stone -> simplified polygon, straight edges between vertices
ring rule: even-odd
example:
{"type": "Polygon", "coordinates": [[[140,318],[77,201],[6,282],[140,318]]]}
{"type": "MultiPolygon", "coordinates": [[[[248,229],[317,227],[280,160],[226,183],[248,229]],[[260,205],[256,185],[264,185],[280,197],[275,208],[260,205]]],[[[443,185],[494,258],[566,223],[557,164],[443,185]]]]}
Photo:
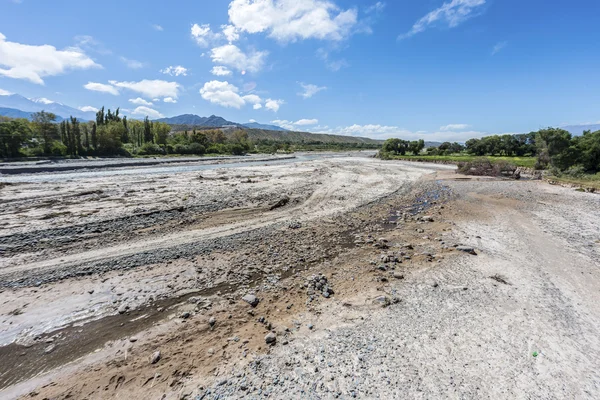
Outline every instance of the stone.
{"type": "Polygon", "coordinates": [[[129,341],[133,343],[136,342],[137,342],[138,339],[134,336],[133,336],[129,338],[129,341]]]}
{"type": "Polygon", "coordinates": [[[277,337],[275,333],[271,332],[265,336],[265,340],[266,344],[270,344],[271,345],[275,344],[277,337]]]}
{"type": "Polygon", "coordinates": [[[400,280],[404,279],[404,275],[398,272],[394,272],[393,276],[395,279],[399,279],[400,280]]]}
{"type": "Polygon", "coordinates": [[[129,306],[125,304],[122,304],[118,309],[118,313],[121,314],[122,314],[126,313],[129,308],[129,306]]]}
{"type": "Polygon", "coordinates": [[[160,350],[158,350],[154,352],[150,358],[150,363],[152,364],[156,364],[161,358],[161,354],[160,350]]]}
{"type": "Polygon", "coordinates": [[[190,312],[184,312],[181,314],[181,318],[183,319],[187,319],[190,318],[191,314],[190,312]]]}
{"type": "Polygon", "coordinates": [[[421,219],[421,221],[428,222],[434,222],[434,220],[432,216],[423,216],[419,219],[421,219]]]}
{"type": "Polygon", "coordinates": [[[246,302],[252,306],[253,307],[255,307],[259,304],[259,300],[256,296],[251,294],[246,294],[248,295],[243,296],[242,300],[246,302]]]}
{"type": "Polygon", "coordinates": [[[209,324],[211,327],[215,325],[216,321],[215,317],[210,317],[209,322],[209,324]]]}
{"type": "Polygon", "coordinates": [[[456,250],[460,251],[473,255],[477,255],[474,248],[469,246],[458,246],[457,245],[456,250]]]}

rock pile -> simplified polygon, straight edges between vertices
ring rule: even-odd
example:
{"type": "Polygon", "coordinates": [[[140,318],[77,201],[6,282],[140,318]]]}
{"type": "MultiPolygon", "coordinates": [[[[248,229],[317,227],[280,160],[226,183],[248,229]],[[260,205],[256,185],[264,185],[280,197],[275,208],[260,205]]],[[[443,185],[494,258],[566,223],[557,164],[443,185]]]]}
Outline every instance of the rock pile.
{"type": "Polygon", "coordinates": [[[313,275],[309,277],[306,284],[307,290],[307,294],[310,300],[314,300],[315,296],[320,293],[323,297],[328,298],[335,293],[329,285],[327,279],[324,275],[320,274],[318,275],[313,275]]]}

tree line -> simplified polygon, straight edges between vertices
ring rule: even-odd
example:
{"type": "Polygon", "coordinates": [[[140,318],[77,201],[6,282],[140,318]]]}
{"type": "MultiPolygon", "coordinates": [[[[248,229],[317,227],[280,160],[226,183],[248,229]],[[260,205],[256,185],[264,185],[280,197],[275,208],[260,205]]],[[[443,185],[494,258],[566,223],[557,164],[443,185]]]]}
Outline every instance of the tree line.
{"type": "MultiPolygon", "coordinates": [[[[437,147],[430,147],[425,150],[425,155],[459,155],[521,157],[537,157],[536,169],[552,169],[558,173],[569,171],[573,173],[595,173],[600,172],[600,131],[586,131],[580,136],[574,136],[568,131],[558,128],[547,128],[525,134],[505,135],[492,135],[480,138],[469,139],[464,144],[445,142],[437,147]]],[[[398,139],[387,139],[382,148],[381,155],[384,159],[394,155],[404,155],[408,153],[418,155],[423,153],[423,148],[411,144],[416,143],[398,139]]]]}
{"type": "Polygon", "coordinates": [[[0,158],[13,158],[35,156],[117,156],[183,154],[244,154],[250,150],[251,146],[244,131],[238,131],[228,137],[219,129],[196,131],[188,131],[171,134],[171,127],[165,123],[150,121],[148,117],[143,120],[132,120],[120,115],[119,107],[113,112],[103,107],[96,114],[96,121],[81,121],[74,117],[58,122],[55,114],[43,111],[32,114],[31,120],[0,117],[0,158]]]}

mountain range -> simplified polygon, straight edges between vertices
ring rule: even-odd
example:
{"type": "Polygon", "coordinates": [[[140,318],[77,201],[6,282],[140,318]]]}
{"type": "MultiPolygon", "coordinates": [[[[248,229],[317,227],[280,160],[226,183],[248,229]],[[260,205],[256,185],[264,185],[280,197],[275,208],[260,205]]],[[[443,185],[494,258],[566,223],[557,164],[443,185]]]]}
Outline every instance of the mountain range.
{"type": "MultiPolygon", "coordinates": [[[[14,110],[9,112],[15,113],[15,111],[27,112],[29,113],[38,112],[42,110],[56,114],[61,120],[72,116],[82,120],[95,120],[95,112],[85,112],[75,108],[56,102],[43,98],[35,98],[29,99],[18,94],[12,94],[10,95],[0,96],[0,108],[14,110]]],[[[3,113],[0,113],[0,115],[7,116],[11,116],[3,113]]]]}
{"type": "Polygon", "coordinates": [[[221,117],[213,115],[209,117],[202,117],[191,114],[184,114],[179,116],[157,119],[154,121],[163,122],[172,125],[182,125],[191,127],[195,126],[200,127],[215,127],[213,128],[228,126],[236,126],[254,129],[261,129],[279,131],[287,131],[287,129],[274,125],[261,124],[256,122],[242,124],[226,120],[221,117]]]}
{"type": "MultiPolygon", "coordinates": [[[[31,114],[44,110],[53,113],[57,116],[57,123],[72,116],[84,121],[95,120],[95,112],[87,112],[56,102],[43,98],[32,98],[30,99],[18,94],[0,95],[0,116],[4,116],[12,118],[22,118],[31,119],[31,114]]],[[[274,125],[261,124],[254,122],[243,124],[230,121],[218,116],[202,117],[191,114],[185,114],[173,117],[156,119],[155,121],[164,122],[170,125],[178,125],[194,127],[210,127],[214,128],[226,126],[236,126],[256,129],[260,129],[280,131],[287,131],[287,129],[274,125]]]]}
{"type": "Polygon", "coordinates": [[[600,124],[588,124],[584,125],[575,125],[565,126],[561,128],[569,132],[573,135],[578,136],[582,135],[584,131],[589,130],[593,132],[600,130],[600,124]]]}

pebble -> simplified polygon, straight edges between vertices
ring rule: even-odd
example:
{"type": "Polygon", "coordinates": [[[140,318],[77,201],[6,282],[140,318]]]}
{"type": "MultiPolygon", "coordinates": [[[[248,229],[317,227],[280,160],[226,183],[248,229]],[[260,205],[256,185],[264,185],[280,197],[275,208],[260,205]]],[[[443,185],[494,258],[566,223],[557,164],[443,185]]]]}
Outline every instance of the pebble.
{"type": "Polygon", "coordinates": [[[270,332],[265,336],[265,340],[266,344],[273,344],[276,342],[277,338],[276,334],[272,332],[270,332]]]}

